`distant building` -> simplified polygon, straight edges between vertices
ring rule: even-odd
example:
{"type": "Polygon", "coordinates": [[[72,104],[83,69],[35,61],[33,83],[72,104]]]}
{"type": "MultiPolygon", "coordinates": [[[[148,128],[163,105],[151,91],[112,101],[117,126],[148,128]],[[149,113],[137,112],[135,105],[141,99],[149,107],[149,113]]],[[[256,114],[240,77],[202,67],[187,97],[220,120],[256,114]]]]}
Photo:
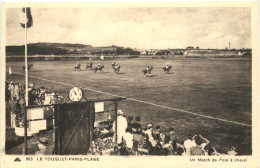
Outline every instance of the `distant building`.
{"type": "Polygon", "coordinates": [[[194,49],[194,47],[190,46],[189,46],[185,49],[190,50],[194,49]]]}
{"type": "Polygon", "coordinates": [[[199,46],[197,46],[196,48],[198,51],[199,47],[199,46]]]}

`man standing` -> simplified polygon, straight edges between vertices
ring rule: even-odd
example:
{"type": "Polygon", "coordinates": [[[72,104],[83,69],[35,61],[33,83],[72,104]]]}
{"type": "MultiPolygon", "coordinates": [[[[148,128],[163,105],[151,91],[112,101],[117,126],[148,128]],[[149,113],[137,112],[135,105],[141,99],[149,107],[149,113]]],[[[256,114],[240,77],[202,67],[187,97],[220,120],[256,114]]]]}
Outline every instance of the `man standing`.
{"type": "Polygon", "coordinates": [[[117,117],[117,134],[116,136],[115,129],[115,121],[113,125],[114,137],[114,142],[116,138],[115,138],[117,135],[117,142],[115,143],[119,144],[122,143],[122,138],[125,133],[126,133],[127,125],[127,119],[123,116],[123,112],[120,108],[117,112],[118,116],[117,117]]]}
{"type": "Polygon", "coordinates": [[[16,97],[12,97],[14,98],[11,100],[9,108],[11,117],[11,128],[15,128],[16,124],[15,125],[16,119],[16,117],[19,112],[19,105],[17,101],[16,102],[16,97]]]}

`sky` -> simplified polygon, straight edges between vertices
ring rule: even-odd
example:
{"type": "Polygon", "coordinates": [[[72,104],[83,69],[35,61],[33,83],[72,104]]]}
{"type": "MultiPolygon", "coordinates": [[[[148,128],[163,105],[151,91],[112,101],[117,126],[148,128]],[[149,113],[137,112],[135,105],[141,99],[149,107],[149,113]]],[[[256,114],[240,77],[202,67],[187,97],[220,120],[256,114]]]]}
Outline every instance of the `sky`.
{"type": "MultiPolygon", "coordinates": [[[[226,7],[208,7],[202,8],[194,7],[184,8],[180,7],[158,8],[148,8],[140,7],[138,8],[32,8],[31,11],[33,19],[33,27],[29,28],[27,33],[28,43],[46,42],[71,43],[75,43],[91,45],[96,47],[101,46],[109,46],[113,45],[141,49],[157,49],[180,48],[185,48],[189,46],[204,48],[216,48],[220,49],[228,47],[228,43],[231,42],[231,48],[251,48],[251,13],[250,8],[226,7]]],[[[21,8],[8,8],[6,12],[6,45],[24,45],[25,39],[24,30],[20,25],[25,19],[21,8]]]]}

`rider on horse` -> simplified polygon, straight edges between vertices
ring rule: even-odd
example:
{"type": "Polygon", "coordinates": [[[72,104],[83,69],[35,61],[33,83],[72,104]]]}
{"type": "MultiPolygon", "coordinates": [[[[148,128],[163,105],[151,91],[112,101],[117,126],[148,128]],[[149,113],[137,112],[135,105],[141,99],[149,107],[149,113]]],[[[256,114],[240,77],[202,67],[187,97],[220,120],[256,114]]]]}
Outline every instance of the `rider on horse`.
{"type": "Polygon", "coordinates": [[[164,67],[167,69],[170,67],[169,63],[166,63],[168,64],[164,67]]]}
{"type": "Polygon", "coordinates": [[[148,65],[148,67],[146,69],[148,72],[151,67],[151,66],[148,65]]]}
{"type": "Polygon", "coordinates": [[[99,70],[101,66],[100,62],[97,67],[99,70]]]}
{"type": "Polygon", "coordinates": [[[115,60],[113,63],[112,61],[112,66],[113,68],[116,64],[115,60]]]}
{"type": "Polygon", "coordinates": [[[117,62],[115,65],[115,69],[116,69],[120,66],[119,65],[117,62]]]}

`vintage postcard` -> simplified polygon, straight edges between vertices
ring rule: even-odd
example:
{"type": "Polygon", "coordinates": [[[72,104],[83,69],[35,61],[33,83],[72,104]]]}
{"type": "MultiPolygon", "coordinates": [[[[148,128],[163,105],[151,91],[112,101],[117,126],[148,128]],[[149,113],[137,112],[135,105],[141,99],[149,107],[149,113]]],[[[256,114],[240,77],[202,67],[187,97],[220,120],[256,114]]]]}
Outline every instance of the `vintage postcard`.
{"type": "Polygon", "coordinates": [[[2,3],[1,16],[1,132],[1,167],[149,167],[246,167],[255,168],[259,167],[259,32],[258,1],[206,2],[131,2],[45,3],[2,3]]]}

